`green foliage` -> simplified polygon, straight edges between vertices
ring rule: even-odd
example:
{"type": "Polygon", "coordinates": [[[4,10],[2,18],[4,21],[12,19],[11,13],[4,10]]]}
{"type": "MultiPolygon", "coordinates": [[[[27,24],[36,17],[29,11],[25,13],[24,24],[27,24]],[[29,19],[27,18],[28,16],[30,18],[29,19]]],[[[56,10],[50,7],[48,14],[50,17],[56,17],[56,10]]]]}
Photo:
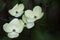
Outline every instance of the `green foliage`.
{"type": "Polygon", "coordinates": [[[40,4],[41,2],[41,0],[34,0],[36,4],[40,4]]]}
{"type": "Polygon", "coordinates": [[[7,4],[2,1],[0,1],[0,13],[5,7],[6,5],[7,4]]]}
{"type": "Polygon", "coordinates": [[[1,40],[13,40],[5,36],[1,38],[0,39],[1,40]]]}
{"type": "Polygon", "coordinates": [[[21,1],[22,0],[11,0],[11,5],[13,6],[21,1]]]}
{"type": "Polygon", "coordinates": [[[27,5],[29,2],[29,0],[22,0],[23,3],[27,6],[27,5]]]}

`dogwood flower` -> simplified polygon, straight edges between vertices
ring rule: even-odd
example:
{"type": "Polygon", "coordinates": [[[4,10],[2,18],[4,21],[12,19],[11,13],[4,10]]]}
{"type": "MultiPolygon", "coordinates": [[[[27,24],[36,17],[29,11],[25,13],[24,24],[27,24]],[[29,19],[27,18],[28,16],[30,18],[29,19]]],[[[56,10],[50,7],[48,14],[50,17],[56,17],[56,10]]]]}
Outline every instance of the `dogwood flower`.
{"type": "Polygon", "coordinates": [[[17,37],[18,37],[18,33],[21,33],[23,31],[24,25],[23,21],[20,19],[19,21],[17,18],[15,18],[10,23],[6,23],[3,26],[4,31],[7,32],[8,34],[10,34],[8,35],[11,38],[10,36],[12,35],[13,38],[16,37],[17,34],[17,37]],[[15,34],[13,35],[13,34],[15,34]],[[10,36],[9,35],[10,35],[10,36]]]}
{"type": "Polygon", "coordinates": [[[36,6],[33,8],[33,12],[32,10],[26,10],[24,15],[26,16],[28,20],[26,21],[30,22],[33,22],[37,20],[42,18],[44,14],[42,11],[41,7],[40,6],[36,6]]]}
{"type": "Polygon", "coordinates": [[[22,17],[23,22],[25,23],[25,27],[28,29],[30,29],[34,27],[34,22],[30,22],[26,21],[28,20],[25,16],[24,14],[22,17]]]}
{"type": "Polygon", "coordinates": [[[16,4],[13,8],[8,11],[10,15],[14,16],[15,17],[19,17],[23,14],[24,10],[23,12],[24,9],[24,5],[22,4],[16,4]]]}

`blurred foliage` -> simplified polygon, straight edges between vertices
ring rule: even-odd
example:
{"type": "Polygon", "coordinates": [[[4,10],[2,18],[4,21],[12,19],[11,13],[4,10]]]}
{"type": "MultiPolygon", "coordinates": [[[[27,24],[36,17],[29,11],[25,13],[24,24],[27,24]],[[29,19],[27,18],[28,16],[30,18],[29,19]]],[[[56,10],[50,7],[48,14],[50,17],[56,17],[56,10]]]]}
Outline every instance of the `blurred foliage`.
{"type": "Polygon", "coordinates": [[[0,40],[13,40],[5,36],[1,38],[0,36],[0,40]]]}
{"type": "MultiPolygon", "coordinates": [[[[50,29],[50,24],[47,22],[47,16],[46,17],[47,13],[51,13],[52,12],[52,13],[55,13],[56,10],[57,9],[58,12],[57,6],[58,6],[57,1],[54,0],[0,0],[0,12],[2,12],[3,13],[4,11],[3,10],[7,10],[7,8],[9,9],[10,7],[13,7],[16,3],[23,3],[25,5],[25,9],[32,9],[35,5],[40,5],[41,4],[41,6],[43,8],[44,13],[45,13],[44,17],[38,20],[35,22],[35,25],[34,28],[32,28],[31,30],[24,29],[24,31],[20,34],[20,36],[17,38],[16,39],[10,39],[10,38],[8,38],[7,36],[5,36],[6,33],[4,31],[1,31],[1,30],[3,30],[3,29],[1,29],[2,28],[2,26],[0,26],[0,40],[60,40],[60,35],[59,32],[55,32],[55,30],[51,30],[51,29],[54,29],[52,25],[50,29]],[[45,9],[46,7],[47,9],[45,9]],[[34,4],[34,3],[36,3],[34,4]],[[7,4],[9,4],[7,5],[7,4]],[[46,12],[46,11],[48,11],[46,12]],[[4,33],[4,35],[3,34],[4,33]],[[7,7],[8,6],[8,7],[7,7]],[[5,7],[6,7],[6,8],[5,7]],[[56,9],[55,8],[56,8],[56,9]],[[54,10],[54,11],[53,11],[54,10]]],[[[0,25],[3,25],[4,24],[4,22],[0,20],[0,25]],[[2,22],[3,22],[3,23],[2,22]]],[[[4,12],[7,13],[7,12],[4,12]]],[[[56,27],[54,26],[54,27],[56,27]]],[[[0,14],[1,15],[1,14],[0,14]]],[[[54,14],[53,14],[54,15],[54,14]]],[[[2,15],[3,16],[3,15],[2,15]]],[[[51,17],[51,16],[50,16],[51,17]]],[[[53,17],[52,17],[53,18],[53,17]]],[[[50,18],[49,19],[50,19],[50,18]]],[[[49,21],[50,22],[50,21],[49,21]]],[[[52,21],[53,22],[53,21],[52,21]]],[[[54,21],[55,22],[55,21],[54,21]]]]}
{"type": "Polygon", "coordinates": [[[18,3],[22,1],[20,0],[10,0],[12,6],[13,6],[18,3]]]}
{"type": "Polygon", "coordinates": [[[6,5],[7,4],[2,1],[0,1],[0,13],[5,7],[6,5]]]}

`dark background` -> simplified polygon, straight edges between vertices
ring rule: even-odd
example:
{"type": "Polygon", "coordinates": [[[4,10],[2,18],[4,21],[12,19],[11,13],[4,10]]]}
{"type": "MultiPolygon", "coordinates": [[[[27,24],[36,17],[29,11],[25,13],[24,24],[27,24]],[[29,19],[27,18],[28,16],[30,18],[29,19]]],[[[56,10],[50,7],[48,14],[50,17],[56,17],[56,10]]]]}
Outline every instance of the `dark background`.
{"type": "Polygon", "coordinates": [[[59,10],[60,6],[59,7],[60,3],[59,0],[0,0],[0,40],[60,40],[60,25],[59,27],[60,24],[59,23],[60,19],[59,21],[60,17],[60,13],[59,15],[60,11],[60,8],[59,10]],[[35,24],[34,28],[33,28],[29,30],[25,28],[24,29],[23,31],[18,38],[12,39],[11,39],[6,36],[6,34],[3,29],[3,24],[10,21],[11,19],[12,21],[13,16],[12,18],[10,14],[9,16],[8,10],[12,8],[16,3],[23,3],[25,6],[25,10],[29,9],[33,9],[32,8],[38,5],[42,7],[44,14],[43,18],[42,18],[39,20],[35,22],[35,24]]]}

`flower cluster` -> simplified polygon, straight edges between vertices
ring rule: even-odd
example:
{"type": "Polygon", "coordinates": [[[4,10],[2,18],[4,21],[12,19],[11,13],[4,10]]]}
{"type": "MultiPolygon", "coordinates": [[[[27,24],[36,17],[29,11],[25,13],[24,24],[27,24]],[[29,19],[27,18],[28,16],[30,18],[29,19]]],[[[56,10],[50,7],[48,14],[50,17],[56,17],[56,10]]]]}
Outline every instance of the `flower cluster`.
{"type": "Polygon", "coordinates": [[[13,19],[8,23],[5,23],[3,26],[4,31],[7,32],[8,37],[11,38],[15,38],[19,36],[19,32],[20,34],[23,30],[25,26],[27,29],[31,29],[34,25],[34,22],[37,20],[42,18],[44,14],[42,11],[42,8],[40,6],[36,6],[32,9],[34,10],[25,10],[24,12],[24,5],[22,4],[16,4],[13,8],[8,11],[10,15],[15,16],[13,17],[17,17],[13,19]],[[18,19],[18,17],[19,17],[22,16],[22,19],[18,19]],[[23,15],[23,13],[24,13],[24,14],[23,15]]]}

